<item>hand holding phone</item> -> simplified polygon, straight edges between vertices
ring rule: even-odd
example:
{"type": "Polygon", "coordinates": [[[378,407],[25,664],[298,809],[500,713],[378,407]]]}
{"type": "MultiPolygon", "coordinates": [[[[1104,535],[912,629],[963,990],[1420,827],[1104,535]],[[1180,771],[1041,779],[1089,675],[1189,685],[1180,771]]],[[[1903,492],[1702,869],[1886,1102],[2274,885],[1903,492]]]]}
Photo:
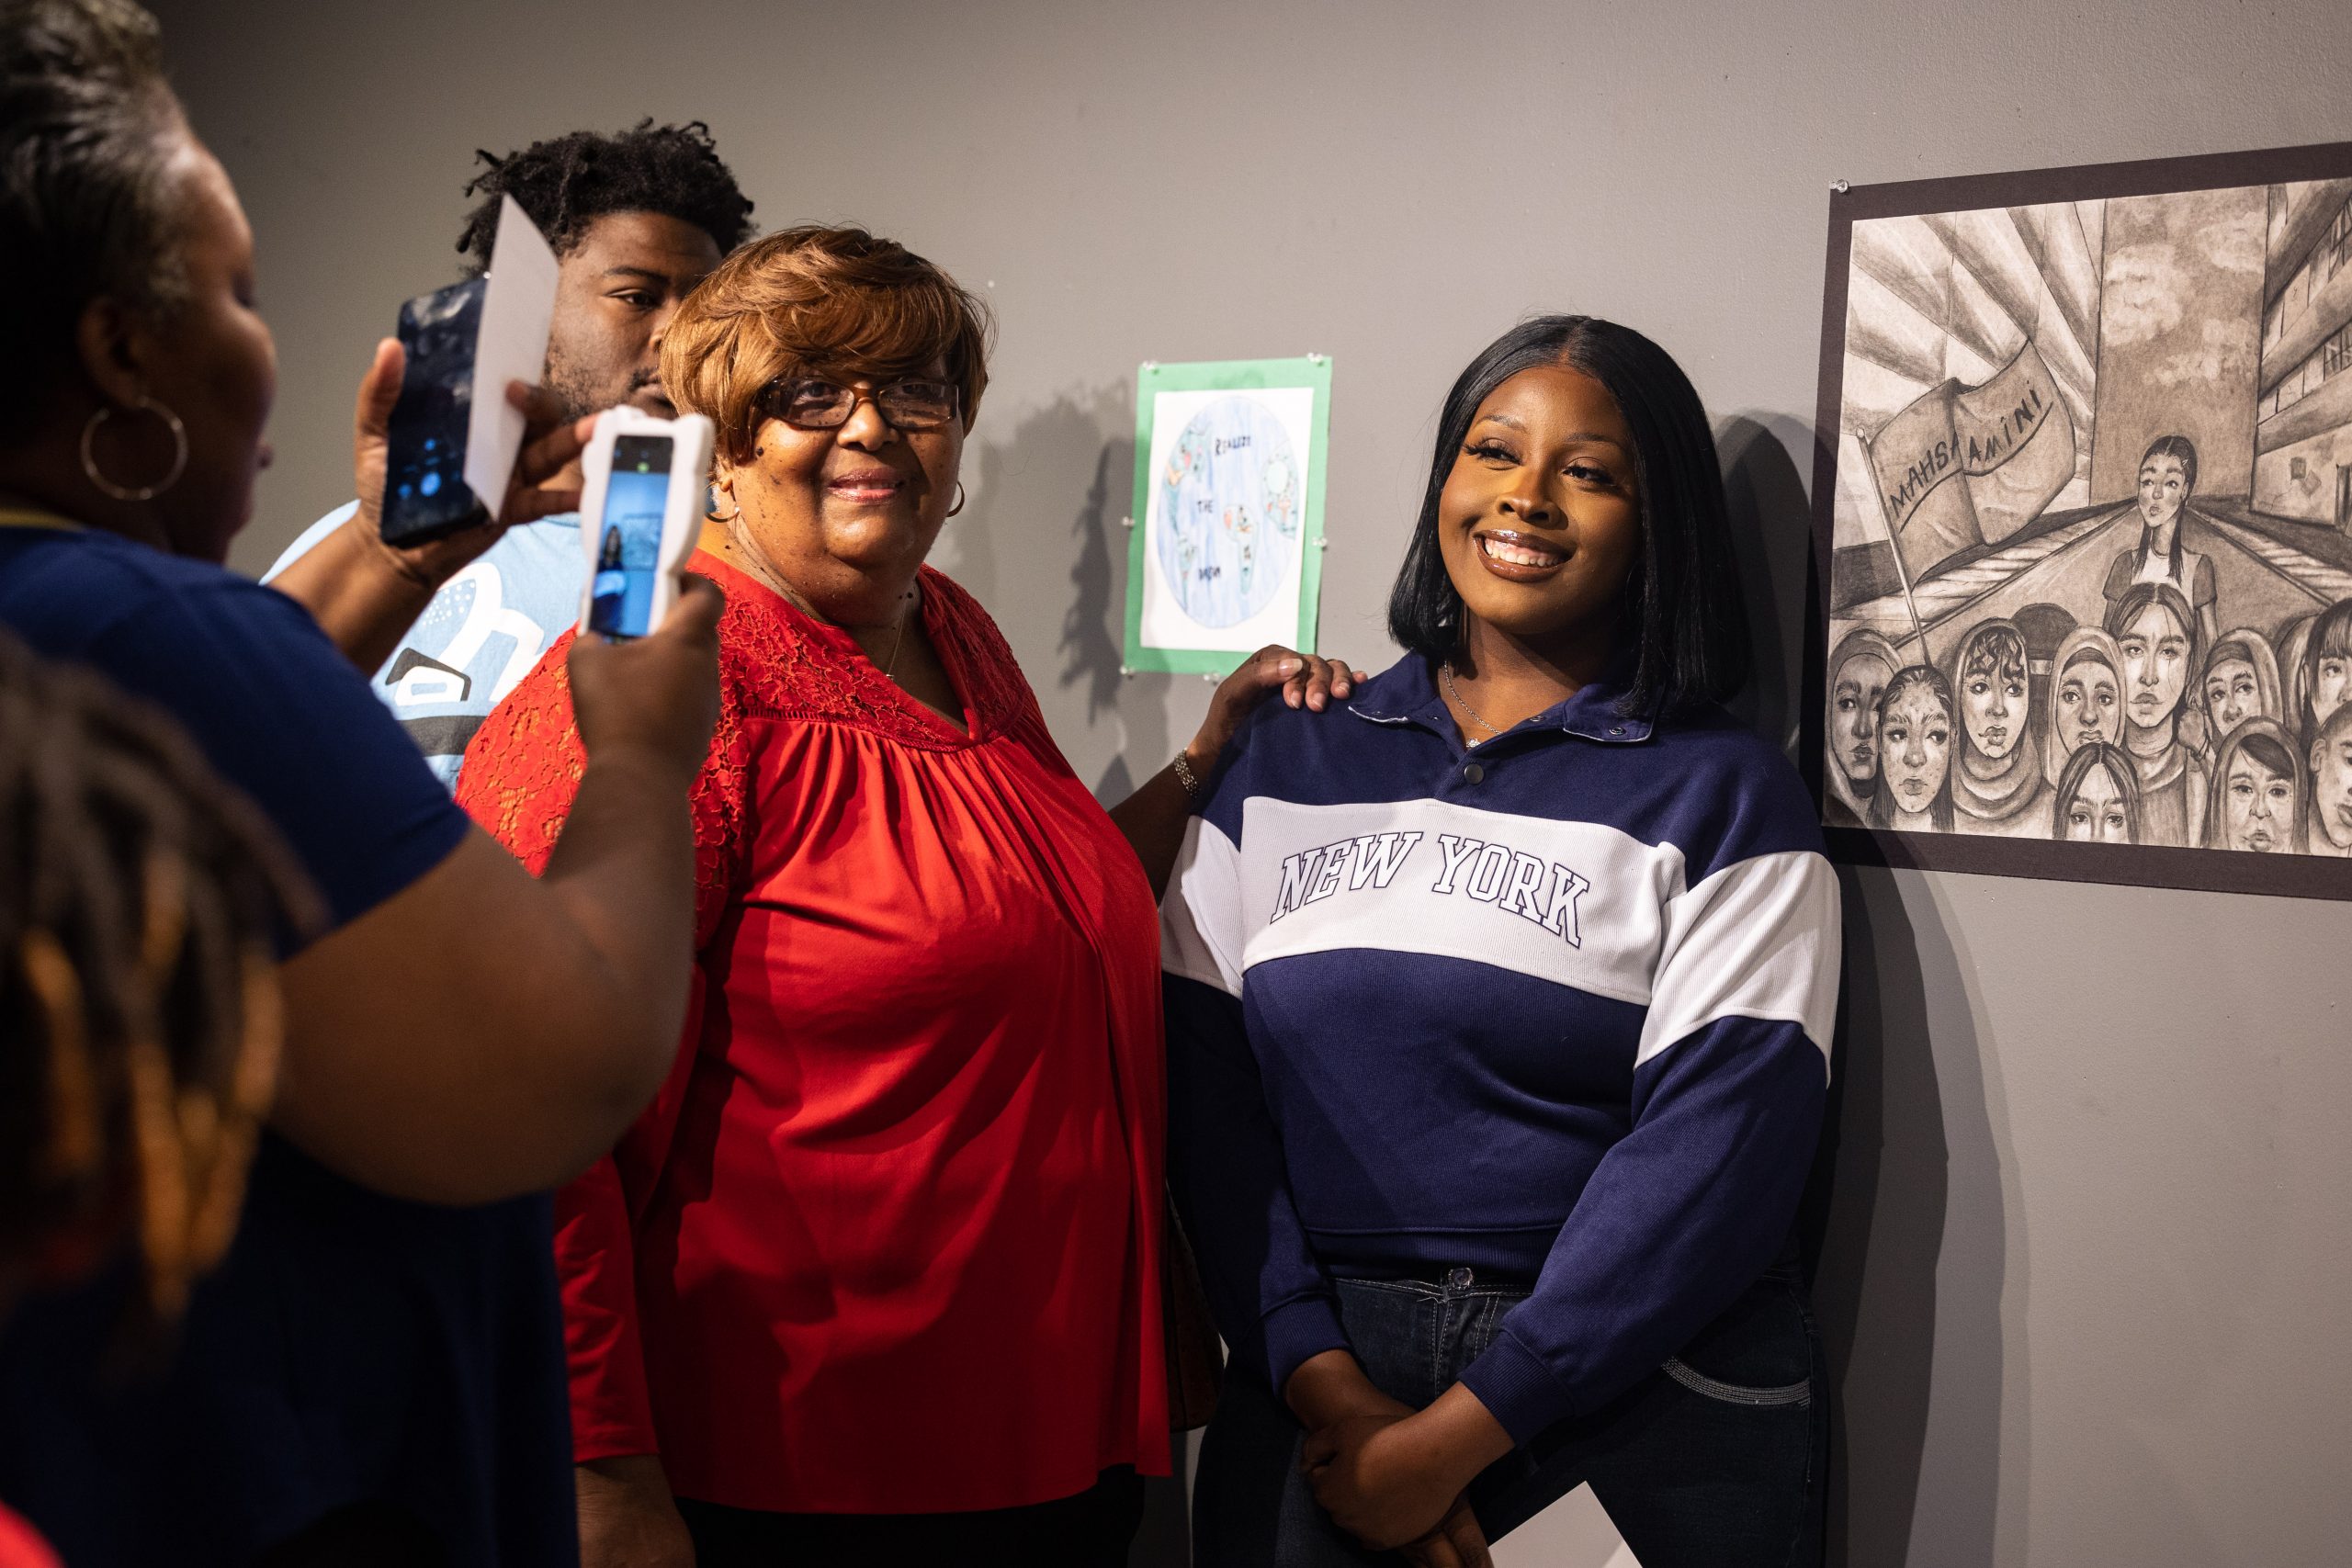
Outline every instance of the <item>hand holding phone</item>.
{"type": "Polygon", "coordinates": [[[473,390],[476,343],[488,280],[476,278],[404,302],[399,314],[398,334],[404,355],[401,387],[388,424],[389,451],[379,532],[388,544],[408,547],[486,520],[489,514],[464,478],[473,390]]]}
{"type": "Polygon", "coordinates": [[[691,414],[666,421],[623,405],[598,416],[596,433],[585,452],[582,537],[588,571],[582,600],[580,628],[615,640],[644,637],[662,623],[679,592],[678,571],[699,536],[714,444],[714,427],[708,418],[691,414]]]}
{"type": "Polygon", "coordinates": [[[409,301],[401,309],[398,332],[406,358],[400,397],[390,419],[388,474],[379,521],[385,543],[407,548],[487,521],[513,522],[503,504],[526,431],[525,415],[502,396],[509,381],[537,382],[543,372],[560,269],[554,252],[511,196],[503,197],[489,273],[409,301]]]}

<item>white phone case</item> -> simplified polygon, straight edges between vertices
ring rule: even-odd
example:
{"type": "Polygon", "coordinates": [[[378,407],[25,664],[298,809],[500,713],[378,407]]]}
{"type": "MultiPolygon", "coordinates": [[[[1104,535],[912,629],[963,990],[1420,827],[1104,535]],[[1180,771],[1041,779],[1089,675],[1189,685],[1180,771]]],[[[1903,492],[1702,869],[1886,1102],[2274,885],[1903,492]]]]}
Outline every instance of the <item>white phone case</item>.
{"type": "Polygon", "coordinates": [[[695,547],[705,513],[715,439],[713,422],[702,415],[685,414],[668,421],[623,404],[599,414],[594,434],[584,453],[581,536],[585,564],[577,624],[583,634],[588,630],[604,532],[604,516],[616,439],[628,435],[668,436],[673,444],[661,540],[647,632],[661,626],[678,593],[678,571],[695,547]]]}

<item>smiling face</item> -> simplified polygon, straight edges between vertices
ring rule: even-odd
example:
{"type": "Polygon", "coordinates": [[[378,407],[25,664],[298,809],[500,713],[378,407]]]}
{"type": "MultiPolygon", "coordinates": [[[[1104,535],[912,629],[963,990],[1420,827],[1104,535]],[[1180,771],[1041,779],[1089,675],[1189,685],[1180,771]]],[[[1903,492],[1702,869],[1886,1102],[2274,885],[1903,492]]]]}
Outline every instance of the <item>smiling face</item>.
{"type": "MultiPolygon", "coordinates": [[[[899,431],[883,419],[870,396],[861,397],[846,422],[835,429],[808,430],[769,416],[756,429],[749,462],[719,465],[720,487],[741,510],[740,528],[767,564],[821,610],[837,619],[858,620],[871,613],[878,592],[886,606],[910,581],[938,537],[956,488],[965,429],[956,418],[925,430],[899,431]]],[[[813,370],[805,372],[866,394],[900,378],[813,370]]],[[[945,380],[944,367],[936,362],[922,375],[945,380]]]]}
{"type": "Polygon", "coordinates": [[[1447,572],[1469,615],[1514,638],[1541,647],[1569,641],[1605,647],[1614,637],[1623,593],[1642,544],[1638,484],[1633,434],[1613,400],[1597,379],[1566,367],[1546,366],[1522,371],[1504,381],[1480,404],[1442,486],[1437,531],[1447,572]]]}
{"type": "Polygon", "coordinates": [[[1995,667],[1980,667],[1963,675],[1958,695],[1969,739],[1975,750],[1992,761],[2006,758],[2016,747],[2023,730],[2027,712],[2025,671],[2021,664],[1997,660],[1995,667]]]}
{"type": "Polygon", "coordinates": [[[2327,840],[2338,850],[2352,853],[2352,727],[2337,726],[2314,742],[2310,758],[2312,819],[2327,840]]]}
{"type": "Polygon", "coordinates": [[[2243,745],[2233,754],[2227,776],[2222,780],[2225,842],[2229,849],[2266,852],[2288,851],[2296,813],[2293,777],[2272,767],[2243,745]]]}
{"type": "Polygon", "coordinates": [[[546,383],[562,399],[569,418],[627,403],[662,418],[674,417],[675,410],[660,387],[660,337],[681,301],[720,260],[718,244],[707,232],[684,220],[645,211],[606,213],[592,220],[560,264],[557,304],[550,326],[546,368],[546,383]]]}
{"type": "Polygon", "coordinates": [[[2126,843],[2131,841],[2129,818],[2121,787],[2106,767],[2094,765],[2087,770],[2059,826],[2064,838],[2072,841],[2126,843]]]}
{"type": "Polygon", "coordinates": [[[2204,681],[2203,697],[2215,736],[2223,736],[2248,717],[2264,716],[2255,667],[2247,660],[2224,657],[2211,663],[2204,681]]]}
{"type": "Polygon", "coordinates": [[[1882,693],[1894,671],[1882,657],[1866,653],[1849,658],[1838,670],[1832,683],[1828,742],[1845,777],[1855,786],[1857,795],[1865,794],[1877,777],[1877,710],[1882,693]]]}
{"type": "Polygon", "coordinates": [[[2143,731],[2159,728],[2174,718],[2185,690],[2189,645],[2188,632],[2159,602],[2145,604],[2117,637],[2125,660],[2123,673],[2129,722],[2143,731]]]}
{"type": "Polygon", "coordinates": [[[1928,812],[1945,784],[1951,739],[1951,717],[1931,688],[1915,684],[1883,705],[1878,732],[1878,747],[1883,783],[1899,812],[1913,814],[1928,812]]]}
{"type": "Polygon", "coordinates": [[[2059,680],[2055,699],[2058,735],[2068,752],[2094,740],[2120,744],[2122,729],[2120,683],[2116,672],[2101,659],[2081,659],[2066,667],[2059,680]]]}
{"type": "Polygon", "coordinates": [[[2149,457],[2139,470],[2137,503],[2145,525],[2155,528],[2175,520],[2188,495],[2188,476],[2182,459],[2167,452],[2149,457]]]}

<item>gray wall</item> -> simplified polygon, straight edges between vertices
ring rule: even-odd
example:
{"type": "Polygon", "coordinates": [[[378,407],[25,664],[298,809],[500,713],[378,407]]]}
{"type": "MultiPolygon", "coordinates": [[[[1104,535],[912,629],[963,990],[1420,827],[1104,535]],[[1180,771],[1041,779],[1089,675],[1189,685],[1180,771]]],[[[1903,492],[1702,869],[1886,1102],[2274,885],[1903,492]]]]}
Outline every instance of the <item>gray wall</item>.
{"type": "MultiPolygon", "coordinates": [[[[1336,357],[1323,647],[1376,665],[1390,658],[1379,613],[1424,473],[1436,401],[1465,358],[1522,311],[1576,308],[1636,323],[1683,359],[1717,417],[1765,632],[1753,716],[1785,736],[1799,656],[1827,185],[2352,139],[2352,34],[2340,0],[2240,5],[1989,0],[1973,6],[1472,4],[1023,5],[574,0],[563,6],[186,0],[159,6],[194,118],[237,178],[260,234],[263,298],[284,355],[277,466],[236,559],[252,568],[346,491],[349,395],[400,299],[447,279],[469,155],[580,124],[707,118],[768,223],[843,218],[904,239],[990,296],[1003,324],[995,382],[967,464],[972,497],[940,560],[998,614],[1073,762],[1108,792],[1159,767],[1204,705],[1201,681],[1118,677],[1116,631],[1136,362],[1323,352],[1336,357]]],[[[1821,1307],[1843,1386],[1837,1531],[1854,1564],[2340,1562],[2352,1525],[2343,1423],[2352,1380],[2341,1337],[2352,1288],[2352,1058],[2343,1010],[2352,906],[1866,871],[1851,874],[1845,1146],[1821,1307]]]]}

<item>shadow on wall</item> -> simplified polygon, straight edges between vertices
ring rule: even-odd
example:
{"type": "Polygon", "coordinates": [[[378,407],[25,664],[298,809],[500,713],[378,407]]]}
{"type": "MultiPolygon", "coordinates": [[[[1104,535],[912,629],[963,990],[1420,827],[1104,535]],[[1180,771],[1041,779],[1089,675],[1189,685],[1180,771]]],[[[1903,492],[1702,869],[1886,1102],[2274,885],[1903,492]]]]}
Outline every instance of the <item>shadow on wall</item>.
{"type": "MultiPolygon", "coordinates": [[[[1928,1017],[1928,998],[1969,995],[1966,965],[1931,895],[1907,899],[1892,871],[1841,866],[1846,948],[1828,1127],[1803,1224],[1836,1408],[1829,1483],[1829,1562],[1861,1568],[1897,1563],[1973,1565],[2015,1559],[1997,1533],[2004,1360],[2002,1310],[2007,1252],[2003,1183],[1981,1050],[1969,1013],[1928,1017]]],[[[1818,610],[1808,488],[1795,458],[1815,455],[1810,427],[1778,413],[1758,412],[1724,419],[1716,437],[1753,649],[1749,682],[1732,706],[1745,723],[1793,752],[1807,729],[1808,668],[1818,610]]]]}
{"type": "MultiPolygon", "coordinates": [[[[1129,531],[1125,524],[1135,451],[1133,439],[1105,441],[1096,455],[1092,481],[1071,526],[1078,548],[1069,575],[1071,598],[1063,618],[1057,685],[1082,692],[1090,728],[1103,713],[1140,719],[1147,704],[1137,702],[1132,715],[1120,712],[1129,678],[1124,675],[1124,591],[1129,531]]],[[[1122,747],[1095,784],[1096,796],[1107,805],[1123,800],[1136,786],[1122,747]]]]}
{"type": "Polygon", "coordinates": [[[1998,1527],[2003,1398],[2006,1370],[2002,1314],[2007,1247],[2003,1184],[1977,1037],[1965,1014],[1929,1016],[1928,996],[1966,995],[1965,965],[1939,917],[1915,926],[1894,871],[1840,867],[1847,941],[1829,1134],[1835,1175],[1819,1224],[1815,1295],[1835,1403],[1829,1486],[1829,1562],[1857,1568],[1895,1563],[1971,1565],[2022,1560],[1998,1527]]]}
{"type": "Polygon", "coordinates": [[[1792,752],[1800,728],[1799,678],[1805,627],[1798,614],[1806,602],[1812,521],[1806,489],[1791,452],[1810,449],[1808,429],[1781,415],[1734,415],[1722,422],[1715,437],[1724,475],[1728,516],[1750,630],[1751,663],[1747,685],[1730,705],[1747,725],[1792,752]]]}
{"type": "Polygon", "coordinates": [[[943,536],[935,561],[991,609],[1025,671],[1056,671],[1051,687],[1038,682],[1038,696],[1057,741],[1105,804],[1123,800],[1135,787],[1125,755],[1157,757],[1173,751],[1168,710],[1172,676],[1121,674],[1127,532],[1124,526],[1134,462],[1132,393],[1122,388],[1103,387],[1064,395],[1023,415],[1002,440],[975,440],[965,459],[970,503],[943,536]],[[1096,733],[1108,718],[1110,734],[1096,733]]]}

